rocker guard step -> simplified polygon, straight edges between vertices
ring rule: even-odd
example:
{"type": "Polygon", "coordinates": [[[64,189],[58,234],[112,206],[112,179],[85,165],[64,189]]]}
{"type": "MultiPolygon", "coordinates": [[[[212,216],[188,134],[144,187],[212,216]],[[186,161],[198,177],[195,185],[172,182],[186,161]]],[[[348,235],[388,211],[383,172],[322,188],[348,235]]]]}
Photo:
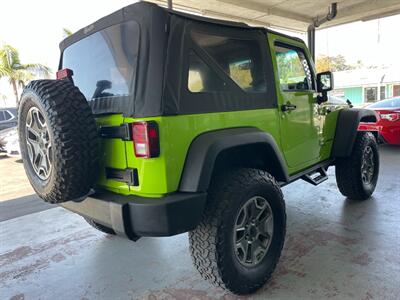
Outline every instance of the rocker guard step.
{"type": "Polygon", "coordinates": [[[79,202],[70,201],[62,203],[61,206],[78,214],[85,217],[90,218],[103,225],[111,228],[118,234],[126,237],[131,240],[136,240],[140,237],[145,236],[170,236],[193,230],[200,221],[206,201],[206,193],[183,193],[181,192],[170,194],[160,198],[150,198],[133,195],[126,196],[106,191],[100,191],[91,195],[84,200],[79,202]]]}

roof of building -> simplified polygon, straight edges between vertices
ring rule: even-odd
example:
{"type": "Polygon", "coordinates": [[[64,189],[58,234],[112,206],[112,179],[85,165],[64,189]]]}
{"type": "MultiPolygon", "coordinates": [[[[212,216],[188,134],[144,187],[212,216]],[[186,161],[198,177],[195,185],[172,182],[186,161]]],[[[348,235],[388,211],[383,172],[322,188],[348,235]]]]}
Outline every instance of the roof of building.
{"type": "MultiPolygon", "coordinates": [[[[310,24],[325,17],[328,12],[329,5],[333,2],[337,2],[337,16],[332,20],[323,24],[318,28],[324,28],[348,23],[356,21],[366,21],[400,13],[400,2],[397,0],[373,0],[343,0],[339,1],[329,0],[309,1],[311,0],[206,0],[172,0],[174,9],[188,12],[199,15],[215,18],[233,20],[264,27],[275,27],[304,32],[310,24]]],[[[146,0],[164,6],[167,4],[167,0],[146,0]]]]}
{"type": "Polygon", "coordinates": [[[365,68],[361,69],[350,70],[344,71],[334,72],[334,76],[335,88],[337,89],[349,87],[355,87],[369,85],[378,85],[378,83],[382,84],[395,83],[400,83],[400,72],[398,68],[388,68],[370,69],[365,68]]]}

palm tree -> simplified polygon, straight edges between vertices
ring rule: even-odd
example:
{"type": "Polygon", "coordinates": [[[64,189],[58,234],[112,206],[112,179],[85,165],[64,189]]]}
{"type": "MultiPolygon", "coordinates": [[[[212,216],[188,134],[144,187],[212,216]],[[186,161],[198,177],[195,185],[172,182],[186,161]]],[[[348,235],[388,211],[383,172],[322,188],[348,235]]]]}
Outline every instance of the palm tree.
{"type": "Polygon", "coordinates": [[[66,28],[63,28],[63,34],[64,38],[65,38],[72,35],[73,33],[70,29],[66,28]]]}
{"type": "Polygon", "coordinates": [[[33,79],[36,75],[44,77],[48,77],[51,72],[50,68],[41,64],[23,64],[20,62],[19,55],[18,51],[13,47],[9,45],[4,45],[0,50],[0,79],[4,77],[8,78],[10,83],[12,86],[17,104],[18,102],[18,86],[23,88],[27,82],[33,79]]]}

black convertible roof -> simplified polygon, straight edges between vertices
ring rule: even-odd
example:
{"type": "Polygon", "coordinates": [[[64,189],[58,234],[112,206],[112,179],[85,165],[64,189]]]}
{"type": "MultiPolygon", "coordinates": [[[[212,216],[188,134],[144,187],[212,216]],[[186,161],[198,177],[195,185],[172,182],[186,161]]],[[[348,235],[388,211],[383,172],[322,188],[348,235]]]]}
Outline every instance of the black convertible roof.
{"type": "MultiPolygon", "coordinates": [[[[192,96],[187,93],[181,71],[187,68],[186,55],[190,50],[186,46],[195,47],[187,37],[187,33],[194,26],[224,34],[239,34],[241,38],[252,37],[267,54],[266,32],[283,35],[261,27],[252,27],[243,23],[234,22],[208,18],[180,12],[172,11],[149,2],[140,2],[125,7],[81,29],[60,43],[61,56],[59,68],[62,68],[64,51],[67,47],[93,34],[111,26],[134,20],[139,28],[139,45],[133,92],[129,99],[114,97],[107,99],[96,99],[89,101],[94,114],[113,113],[121,113],[126,116],[142,117],[213,111],[225,111],[242,108],[246,105],[253,108],[263,105],[264,101],[259,101],[255,98],[273,99],[272,95],[249,95],[245,93],[235,93],[223,96],[219,94],[194,101],[186,108],[186,100],[192,96]]],[[[75,70],[79,72],[85,72],[85,70],[75,70]]],[[[274,90],[270,88],[268,93],[274,90]]],[[[270,86],[274,86],[271,81],[270,86]]]]}
{"type": "Polygon", "coordinates": [[[77,32],[61,41],[59,47],[62,52],[67,47],[72,44],[87,36],[114,24],[137,17],[137,14],[143,12],[151,10],[157,10],[161,11],[165,14],[177,15],[185,18],[194,20],[218,25],[227,26],[245,29],[258,29],[283,36],[302,41],[301,39],[294,37],[262,27],[254,27],[244,23],[210,18],[172,10],[159,6],[153,3],[142,1],[127,6],[120,9],[77,31],[77,32]]]}

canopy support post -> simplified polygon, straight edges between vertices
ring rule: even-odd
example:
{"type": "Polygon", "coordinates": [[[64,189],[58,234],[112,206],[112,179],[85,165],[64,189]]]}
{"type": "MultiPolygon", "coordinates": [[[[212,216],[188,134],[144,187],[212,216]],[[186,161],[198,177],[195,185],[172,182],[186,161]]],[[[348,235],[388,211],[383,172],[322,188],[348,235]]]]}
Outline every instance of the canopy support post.
{"type": "Polygon", "coordinates": [[[311,53],[311,55],[314,61],[315,61],[315,29],[324,23],[328,21],[330,21],[336,17],[337,13],[337,3],[335,2],[330,5],[328,14],[324,17],[321,19],[315,19],[313,23],[309,25],[308,30],[307,28],[308,42],[308,46],[311,53]]]}
{"type": "Polygon", "coordinates": [[[309,26],[307,30],[308,46],[312,58],[314,62],[315,60],[315,27],[313,24],[309,26]]]}

